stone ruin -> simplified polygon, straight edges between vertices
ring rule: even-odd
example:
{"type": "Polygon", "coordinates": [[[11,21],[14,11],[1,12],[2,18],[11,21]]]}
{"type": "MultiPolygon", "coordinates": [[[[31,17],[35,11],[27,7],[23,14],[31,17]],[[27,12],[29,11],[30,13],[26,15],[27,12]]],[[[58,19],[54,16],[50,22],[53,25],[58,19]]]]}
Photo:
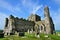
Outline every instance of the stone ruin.
{"type": "MultiPolygon", "coordinates": [[[[15,32],[21,33],[20,32],[23,34],[22,32],[27,32],[28,31],[28,33],[36,32],[34,33],[37,35],[41,34],[39,33],[50,34],[54,34],[55,32],[54,24],[52,18],[51,18],[48,6],[45,6],[44,11],[44,20],[41,20],[41,17],[39,15],[35,14],[31,14],[28,18],[27,20],[22,18],[15,17],[12,15],[11,14],[9,18],[6,18],[5,26],[4,31],[4,35],[9,35],[12,34],[10,33],[15,34],[15,32]],[[31,30],[32,28],[32,32],[31,30]],[[30,30],[28,30],[28,29],[29,29],[30,30]]],[[[19,33],[19,35],[20,35],[20,34],[19,33]]]]}

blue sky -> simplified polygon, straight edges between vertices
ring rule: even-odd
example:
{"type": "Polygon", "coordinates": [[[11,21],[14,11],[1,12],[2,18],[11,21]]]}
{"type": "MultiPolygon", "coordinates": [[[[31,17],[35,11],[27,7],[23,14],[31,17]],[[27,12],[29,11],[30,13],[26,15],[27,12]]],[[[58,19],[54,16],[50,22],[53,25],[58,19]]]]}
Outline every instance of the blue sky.
{"type": "Polygon", "coordinates": [[[15,17],[19,17],[19,18],[23,17],[23,18],[27,19],[29,15],[33,13],[33,14],[37,14],[42,17],[41,18],[43,21],[44,17],[44,6],[47,5],[49,7],[50,13],[51,16],[55,25],[55,29],[58,30],[60,30],[60,0],[0,0],[0,29],[4,29],[5,22],[5,18],[8,17],[10,16],[8,15],[12,15],[11,14],[15,16],[15,17]]]}

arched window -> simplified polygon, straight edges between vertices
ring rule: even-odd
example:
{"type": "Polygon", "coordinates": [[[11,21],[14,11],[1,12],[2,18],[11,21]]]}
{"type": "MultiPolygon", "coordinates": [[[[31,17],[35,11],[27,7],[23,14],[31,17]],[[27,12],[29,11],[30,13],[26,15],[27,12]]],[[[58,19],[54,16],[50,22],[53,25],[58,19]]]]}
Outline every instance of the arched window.
{"type": "Polygon", "coordinates": [[[41,30],[43,30],[43,26],[41,26],[41,30]]]}
{"type": "Polygon", "coordinates": [[[46,31],[46,27],[44,27],[44,31],[46,31]]]}

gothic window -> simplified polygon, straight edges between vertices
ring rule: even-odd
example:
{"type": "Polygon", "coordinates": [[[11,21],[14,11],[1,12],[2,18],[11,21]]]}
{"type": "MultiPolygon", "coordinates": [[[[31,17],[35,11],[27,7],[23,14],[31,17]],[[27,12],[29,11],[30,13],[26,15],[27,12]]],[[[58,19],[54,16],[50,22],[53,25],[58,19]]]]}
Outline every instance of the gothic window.
{"type": "Polygon", "coordinates": [[[8,36],[8,33],[7,34],[8,36]]]}
{"type": "Polygon", "coordinates": [[[41,30],[43,30],[43,27],[41,25],[41,30]]]}
{"type": "Polygon", "coordinates": [[[46,27],[44,27],[44,31],[46,31],[46,27]]]}

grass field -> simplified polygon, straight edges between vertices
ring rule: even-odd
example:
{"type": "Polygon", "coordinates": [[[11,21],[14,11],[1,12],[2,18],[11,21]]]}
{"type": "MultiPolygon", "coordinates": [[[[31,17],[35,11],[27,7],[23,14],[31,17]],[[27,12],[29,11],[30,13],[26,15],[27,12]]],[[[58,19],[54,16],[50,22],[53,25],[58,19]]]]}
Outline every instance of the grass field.
{"type": "MultiPolygon", "coordinates": [[[[60,40],[60,36],[56,35],[48,35],[48,37],[43,37],[46,35],[44,34],[40,34],[40,38],[35,37],[35,34],[34,33],[32,34],[25,33],[25,36],[24,37],[20,37],[15,35],[8,36],[4,38],[0,38],[0,40],[60,40]]],[[[59,31],[58,33],[60,33],[59,31]]]]}

